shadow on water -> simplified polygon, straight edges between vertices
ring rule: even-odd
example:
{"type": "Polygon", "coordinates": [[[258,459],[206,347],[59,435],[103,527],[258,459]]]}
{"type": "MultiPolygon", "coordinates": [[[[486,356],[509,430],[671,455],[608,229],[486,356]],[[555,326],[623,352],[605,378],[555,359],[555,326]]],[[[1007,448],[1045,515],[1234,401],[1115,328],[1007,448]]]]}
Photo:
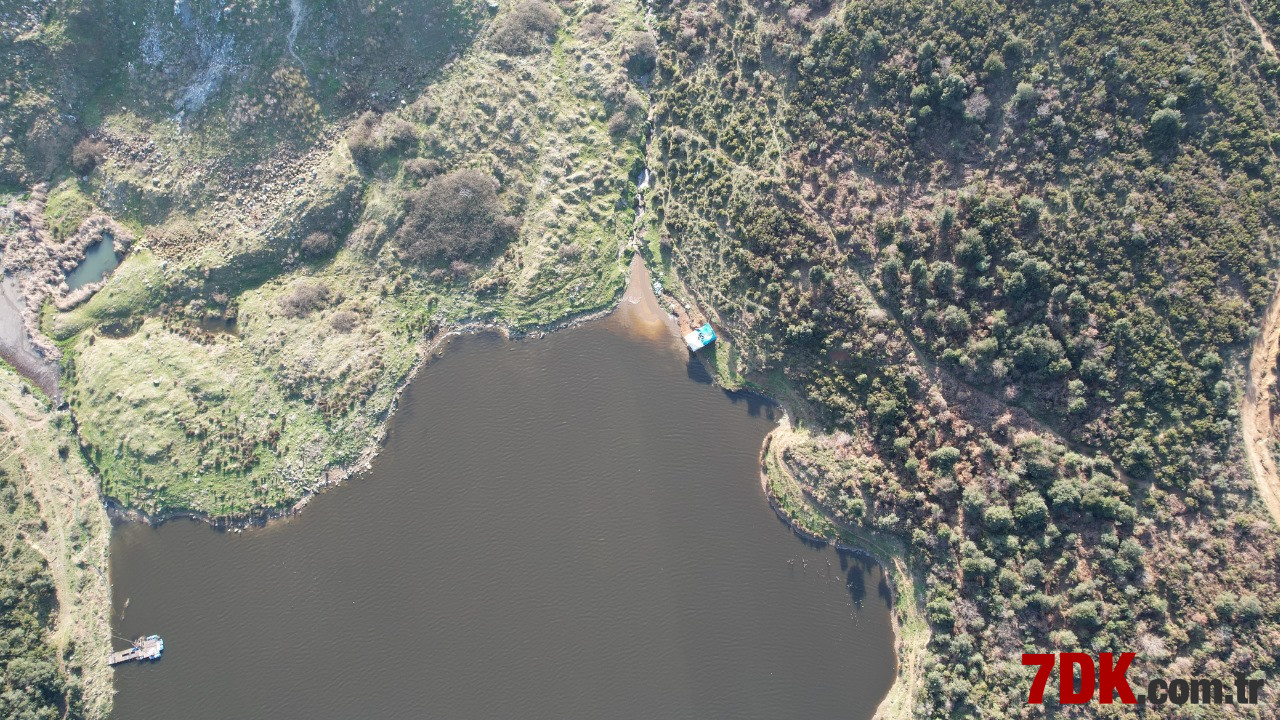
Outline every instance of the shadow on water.
{"type": "Polygon", "coordinates": [[[866,598],[866,583],[864,578],[862,569],[860,568],[855,570],[851,569],[846,572],[846,587],[854,603],[860,603],[866,598]]]}
{"type": "Polygon", "coordinates": [[[688,378],[696,382],[704,384],[713,384],[713,378],[701,361],[694,354],[690,353],[687,363],[687,372],[688,378]]]}
{"type": "Polygon", "coordinates": [[[880,576],[880,580],[878,586],[878,594],[885,603],[886,608],[892,609],[893,599],[891,590],[884,576],[882,571],[880,576]]]}
{"type": "Polygon", "coordinates": [[[877,595],[884,603],[884,607],[888,610],[892,609],[893,598],[883,568],[871,557],[863,552],[844,549],[839,549],[837,553],[840,559],[841,568],[846,571],[846,586],[854,603],[861,603],[868,597],[866,583],[868,574],[873,574],[877,581],[877,595]]]}
{"type": "Polygon", "coordinates": [[[772,399],[758,393],[742,390],[733,391],[724,389],[725,396],[735,405],[746,403],[748,412],[752,417],[760,417],[763,413],[765,418],[771,421],[775,419],[774,410],[779,406],[772,399]]]}
{"type": "MultiPolygon", "coordinates": [[[[845,576],[845,585],[854,604],[861,607],[868,596],[867,575],[873,575],[877,583],[877,596],[883,601],[885,610],[892,610],[893,596],[882,567],[869,553],[861,550],[836,547],[835,551],[839,564],[839,569],[845,576]]],[[[795,538],[817,554],[833,549],[830,543],[813,537],[798,530],[779,513],[775,512],[775,518],[792,533],[795,538]]]]}

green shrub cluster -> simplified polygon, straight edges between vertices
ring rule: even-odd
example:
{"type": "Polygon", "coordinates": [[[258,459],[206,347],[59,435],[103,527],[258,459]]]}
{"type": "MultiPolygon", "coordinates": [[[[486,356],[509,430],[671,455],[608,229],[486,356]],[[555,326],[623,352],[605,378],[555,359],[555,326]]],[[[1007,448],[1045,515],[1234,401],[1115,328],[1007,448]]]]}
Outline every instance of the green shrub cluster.
{"type": "MultiPolygon", "coordinates": [[[[34,498],[22,492],[4,468],[0,468],[0,526],[7,540],[0,547],[0,716],[17,720],[50,720],[67,717],[76,718],[83,717],[83,708],[78,701],[79,686],[62,671],[50,637],[57,606],[53,583],[43,557],[22,538],[24,524],[39,524],[34,498]]],[[[6,443],[0,443],[0,449],[13,451],[6,443]]]]}

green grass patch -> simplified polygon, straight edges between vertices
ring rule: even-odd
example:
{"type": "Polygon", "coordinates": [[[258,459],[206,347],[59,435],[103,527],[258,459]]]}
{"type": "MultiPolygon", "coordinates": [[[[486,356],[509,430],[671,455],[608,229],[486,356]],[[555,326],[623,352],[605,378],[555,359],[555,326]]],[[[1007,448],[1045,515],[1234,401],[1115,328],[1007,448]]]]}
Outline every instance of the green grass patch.
{"type": "Polygon", "coordinates": [[[58,184],[50,191],[44,213],[47,226],[56,241],[63,242],[76,231],[80,225],[95,209],[94,205],[81,189],[80,182],[75,177],[68,177],[58,184]]]}

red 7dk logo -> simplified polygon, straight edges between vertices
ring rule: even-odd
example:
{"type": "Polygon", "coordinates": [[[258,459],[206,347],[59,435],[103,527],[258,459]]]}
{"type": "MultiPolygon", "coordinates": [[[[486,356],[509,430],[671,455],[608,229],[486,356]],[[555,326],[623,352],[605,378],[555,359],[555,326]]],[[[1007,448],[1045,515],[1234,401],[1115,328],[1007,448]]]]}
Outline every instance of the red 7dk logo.
{"type": "MultiPolygon", "coordinates": [[[[1059,669],[1059,701],[1064,704],[1085,704],[1093,698],[1095,686],[1095,666],[1091,657],[1084,653],[1062,653],[1057,656],[1059,669]],[[1074,684],[1074,667],[1080,667],[1080,690],[1076,690],[1074,684]]],[[[1097,681],[1098,699],[1101,704],[1113,703],[1113,694],[1118,694],[1122,704],[1134,704],[1136,700],[1125,674],[1136,653],[1130,652],[1119,653],[1119,662],[1113,661],[1113,653],[1105,652],[1099,655],[1097,681]]],[[[1042,704],[1046,685],[1055,665],[1055,655],[1048,653],[1023,653],[1021,663],[1025,666],[1035,665],[1039,668],[1033,680],[1027,702],[1031,704],[1042,704]]]]}

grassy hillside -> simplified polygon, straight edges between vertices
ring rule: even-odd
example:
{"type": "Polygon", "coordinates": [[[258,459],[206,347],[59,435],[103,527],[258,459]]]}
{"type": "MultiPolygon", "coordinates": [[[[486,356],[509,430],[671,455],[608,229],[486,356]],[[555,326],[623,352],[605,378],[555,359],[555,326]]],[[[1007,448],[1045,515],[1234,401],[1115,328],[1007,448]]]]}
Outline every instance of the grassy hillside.
{"type": "Polygon", "coordinates": [[[937,3],[762,4],[730,1],[712,6],[671,2],[660,5],[665,63],[654,110],[659,131],[651,148],[676,266],[737,346],[748,381],[801,401],[811,432],[781,455],[825,513],[809,517],[828,536],[843,525],[897,536],[922,582],[931,635],[914,710],[935,717],[1020,716],[1031,676],[1017,661],[1021,650],[1140,649],[1134,679],[1177,667],[1192,675],[1274,674],[1280,648],[1276,528],[1258,504],[1241,450],[1238,416],[1243,358],[1274,283],[1277,129],[1276,64],[1235,2],[937,3]]]}
{"type": "MultiPolygon", "coordinates": [[[[489,324],[517,329],[537,328],[612,305],[625,281],[623,250],[631,239],[647,102],[636,79],[652,55],[639,6],[521,0],[495,10],[443,3],[351,7],[279,3],[222,9],[112,5],[132,19],[113,57],[123,64],[89,96],[78,96],[81,137],[50,176],[56,184],[43,207],[46,242],[57,243],[93,212],[117,218],[141,237],[106,287],[80,306],[46,313],[44,328],[65,353],[65,393],[77,421],[85,457],[102,476],[105,495],[154,516],[190,511],[224,519],[283,509],[369,456],[398,391],[432,338],[458,324],[489,324]]],[[[60,14],[106,12],[88,5],[51,10],[44,27],[60,14]]]]}

